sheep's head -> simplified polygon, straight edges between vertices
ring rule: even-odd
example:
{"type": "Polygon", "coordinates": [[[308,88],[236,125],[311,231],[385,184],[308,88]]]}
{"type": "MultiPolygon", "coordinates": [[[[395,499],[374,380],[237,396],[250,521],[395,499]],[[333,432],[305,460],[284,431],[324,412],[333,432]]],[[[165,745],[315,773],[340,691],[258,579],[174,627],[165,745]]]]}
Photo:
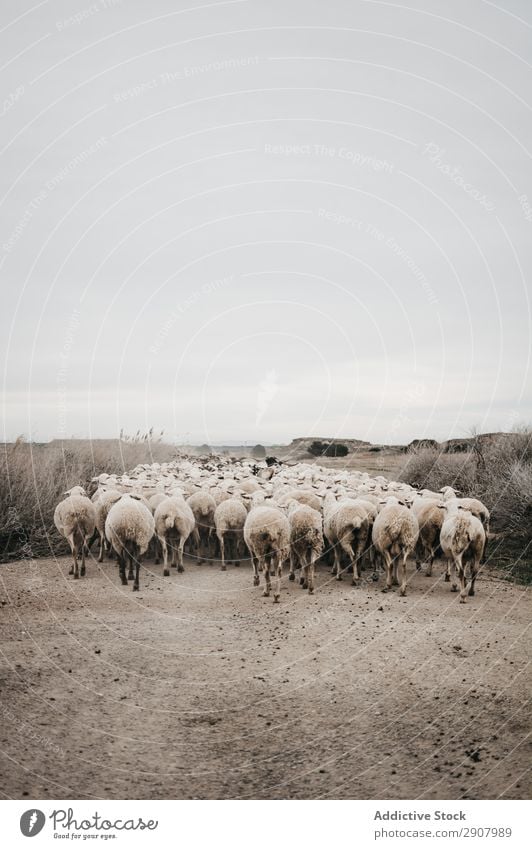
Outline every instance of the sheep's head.
{"type": "Polygon", "coordinates": [[[444,502],[445,501],[455,498],[462,493],[449,486],[445,486],[438,491],[442,494],[444,502]]]}
{"type": "Polygon", "coordinates": [[[67,497],[75,495],[88,496],[85,490],[81,485],[77,485],[62,493],[67,497]]]}

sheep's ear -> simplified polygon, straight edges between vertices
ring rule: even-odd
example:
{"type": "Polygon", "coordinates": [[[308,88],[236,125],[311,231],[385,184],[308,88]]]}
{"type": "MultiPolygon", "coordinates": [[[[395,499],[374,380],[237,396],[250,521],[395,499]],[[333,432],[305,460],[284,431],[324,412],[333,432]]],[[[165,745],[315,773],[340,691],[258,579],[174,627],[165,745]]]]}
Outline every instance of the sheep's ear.
{"type": "Polygon", "coordinates": [[[405,501],[401,500],[398,499],[398,504],[402,506],[406,506],[405,501]]]}

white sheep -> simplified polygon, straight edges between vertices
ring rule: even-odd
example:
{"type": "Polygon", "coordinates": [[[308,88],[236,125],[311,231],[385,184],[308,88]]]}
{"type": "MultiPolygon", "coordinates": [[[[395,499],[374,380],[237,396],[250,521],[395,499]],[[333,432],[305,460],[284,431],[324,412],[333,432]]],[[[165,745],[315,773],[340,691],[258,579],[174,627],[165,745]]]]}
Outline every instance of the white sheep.
{"type": "Polygon", "coordinates": [[[156,507],[154,515],[155,531],[160,542],[162,550],[164,567],[163,576],[169,576],[170,572],[168,568],[168,545],[171,550],[171,565],[175,567],[177,558],[177,572],[184,572],[183,559],[184,545],[193,531],[195,526],[194,514],[189,506],[182,497],[173,496],[164,498],[156,507]]]}
{"type": "Polygon", "coordinates": [[[419,530],[419,535],[416,547],[416,568],[421,570],[422,562],[427,562],[425,574],[429,578],[432,574],[432,569],[439,543],[439,539],[444,517],[444,510],[440,507],[438,502],[431,499],[421,498],[416,498],[413,503],[411,509],[418,522],[419,530]]]}
{"type": "Polygon", "coordinates": [[[85,549],[91,536],[94,532],[96,523],[96,509],[91,500],[86,495],[83,487],[77,486],[64,493],[67,497],[56,506],[54,513],[54,523],[60,534],[68,540],[73,557],[73,565],[68,574],[73,574],[75,579],[85,575],[85,549]],[[81,554],[81,573],[78,569],[78,558],[81,554]]]}
{"type": "Polygon", "coordinates": [[[485,532],[486,539],[482,556],[482,561],[484,561],[489,532],[490,518],[490,511],[479,499],[470,497],[456,497],[458,495],[452,487],[447,486],[442,488],[441,493],[442,493],[444,502],[450,501],[456,499],[459,505],[481,521],[485,532]]]}
{"type": "Polygon", "coordinates": [[[214,521],[216,533],[220,546],[221,560],[221,570],[226,571],[225,554],[227,544],[229,554],[233,554],[232,560],[239,566],[239,553],[241,540],[243,539],[243,530],[248,514],[246,508],[240,499],[231,497],[220,502],[216,508],[214,515],[214,521]]]}
{"type": "Polygon", "coordinates": [[[290,526],[287,518],[277,507],[259,506],[251,509],[247,516],[244,528],[244,538],[251,555],[254,572],[254,585],[258,586],[260,582],[259,575],[259,569],[264,571],[265,583],[264,596],[269,596],[271,588],[270,570],[274,572],[276,579],[274,591],[274,601],[279,603],[283,561],[289,558],[290,548],[290,526]]]}
{"type": "Polygon", "coordinates": [[[108,514],[113,504],[117,502],[122,497],[122,493],[116,490],[111,489],[100,491],[100,496],[95,503],[96,517],[96,526],[100,539],[100,545],[99,549],[98,562],[103,562],[104,551],[106,546],[105,525],[108,514]]]}
{"type": "MultiPolygon", "coordinates": [[[[465,603],[467,594],[474,596],[476,579],[485,545],[486,535],[480,519],[472,514],[456,499],[450,499],[440,504],[445,509],[445,517],[440,534],[440,545],[448,561],[447,570],[445,580],[449,581],[451,577],[451,566],[458,574],[461,586],[460,595],[460,602],[465,603]],[[468,563],[470,567],[470,583],[466,584],[465,570],[468,563]]],[[[458,588],[454,578],[451,589],[456,592],[458,588]]]]}
{"type": "Polygon", "coordinates": [[[303,490],[289,489],[278,498],[278,506],[285,506],[294,500],[315,510],[320,512],[322,504],[320,499],[316,493],[311,490],[301,489],[303,490]]]}
{"type": "Polygon", "coordinates": [[[403,597],[406,593],[406,565],[409,554],[414,550],[418,538],[419,530],[417,519],[410,509],[395,497],[389,497],[383,505],[373,524],[372,539],[374,546],[384,559],[386,570],[386,586],[384,592],[390,589],[392,585],[392,570],[395,559],[400,559],[402,570],[402,577],[400,593],[403,597]]]}
{"type": "Polygon", "coordinates": [[[149,508],[140,497],[134,494],[129,494],[124,496],[112,506],[109,511],[105,525],[105,534],[118,556],[119,571],[122,584],[127,585],[128,580],[134,579],[133,590],[139,590],[139,580],[140,558],[146,551],[154,533],[155,525],[153,516],[149,508]],[[129,567],[127,579],[125,569],[127,560],[129,567]],[[133,562],[136,568],[133,575],[133,562]]]}
{"type": "Polygon", "coordinates": [[[324,533],[333,550],[334,556],[334,562],[333,573],[338,581],[342,580],[341,553],[345,552],[353,568],[353,586],[360,580],[359,562],[367,546],[369,522],[368,510],[363,503],[351,498],[342,498],[337,503],[333,494],[328,494],[325,499],[324,506],[324,533]]]}
{"type": "Polygon", "coordinates": [[[214,499],[208,492],[200,491],[194,493],[187,498],[187,502],[193,513],[195,518],[194,539],[196,552],[200,563],[202,556],[208,559],[211,555],[211,537],[214,531],[214,515],[216,508],[216,503],[214,499]]]}
{"type": "Polygon", "coordinates": [[[303,573],[300,580],[304,590],[308,588],[309,595],[314,593],[314,581],[315,565],[321,556],[324,547],[323,536],[323,523],[321,513],[309,506],[293,501],[289,508],[290,538],[290,569],[289,580],[295,580],[294,568],[301,568],[303,573]]]}

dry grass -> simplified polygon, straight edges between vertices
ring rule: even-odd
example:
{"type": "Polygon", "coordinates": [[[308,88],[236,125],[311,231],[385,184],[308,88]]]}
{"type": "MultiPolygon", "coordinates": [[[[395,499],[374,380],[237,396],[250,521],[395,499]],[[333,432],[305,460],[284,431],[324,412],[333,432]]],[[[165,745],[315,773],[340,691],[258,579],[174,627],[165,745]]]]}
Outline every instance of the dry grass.
{"type": "Polygon", "coordinates": [[[57,551],[64,551],[64,542],[59,539],[53,523],[53,512],[64,491],[77,484],[88,487],[92,477],[103,472],[121,474],[139,463],[171,460],[176,454],[175,447],[143,436],[111,440],[69,440],[44,444],[27,443],[20,439],[13,443],[2,446],[0,456],[0,561],[14,558],[40,556],[57,551]]]}

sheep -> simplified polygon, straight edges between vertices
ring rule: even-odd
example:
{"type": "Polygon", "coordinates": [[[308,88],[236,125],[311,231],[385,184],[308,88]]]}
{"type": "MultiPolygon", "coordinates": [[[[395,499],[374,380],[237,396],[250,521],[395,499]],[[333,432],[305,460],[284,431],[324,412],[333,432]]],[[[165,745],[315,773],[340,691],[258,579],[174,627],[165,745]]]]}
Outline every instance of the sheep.
{"type": "Polygon", "coordinates": [[[324,533],[333,550],[334,558],[333,573],[338,581],[342,580],[341,557],[341,551],[346,553],[353,568],[353,575],[352,584],[356,585],[360,578],[359,563],[367,544],[369,523],[367,506],[354,499],[343,498],[337,503],[332,494],[327,494],[324,505],[324,533]]]}
{"type": "Polygon", "coordinates": [[[289,558],[290,546],[290,526],[287,518],[277,507],[262,506],[252,507],[246,518],[244,529],[244,538],[250,552],[254,571],[254,587],[260,584],[259,569],[264,570],[265,582],[264,596],[269,597],[271,588],[270,575],[270,569],[275,572],[276,580],[274,591],[274,602],[279,602],[283,561],[289,558]]]}
{"type": "MultiPolygon", "coordinates": [[[[451,580],[451,565],[456,571],[460,579],[460,603],[466,603],[466,595],[475,596],[475,583],[484,550],[486,535],[482,524],[479,518],[474,516],[459,503],[457,499],[451,499],[440,504],[445,509],[445,515],[440,534],[440,545],[448,561],[445,581],[451,580]],[[466,585],[465,568],[468,562],[470,566],[470,584],[466,585]]],[[[454,578],[451,589],[454,593],[459,589],[454,578]]]]}
{"type": "Polygon", "coordinates": [[[395,559],[400,557],[402,569],[402,580],[400,590],[401,597],[406,594],[406,564],[409,554],[413,551],[417,541],[419,533],[418,521],[409,508],[395,497],[390,497],[385,501],[373,524],[372,539],[374,546],[384,559],[386,568],[386,585],[382,592],[388,591],[392,585],[392,567],[395,559]]]}
{"type": "Polygon", "coordinates": [[[308,589],[309,595],[314,593],[314,580],[315,564],[319,559],[323,551],[323,523],[321,513],[309,506],[293,501],[289,508],[290,538],[290,569],[289,580],[295,580],[294,566],[303,570],[300,582],[304,589],[308,589]]]}
{"type": "Polygon", "coordinates": [[[105,525],[105,536],[111,543],[118,557],[119,573],[122,584],[127,585],[128,580],[134,579],[133,590],[139,591],[140,556],[145,553],[155,530],[154,518],[149,508],[143,502],[142,498],[134,494],[126,494],[110,508],[105,525]],[[127,559],[129,566],[127,579],[125,569],[127,559]],[[135,576],[133,572],[133,561],[136,565],[135,576]]]}
{"type": "Polygon", "coordinates": [[[279,506],[285,506],[294,500],[319,512],[321,511],[321,499],[316,494],[311,491],[303,489],[302,490],[290,489],[279,497],[278,502],[279,506]]]}
{"type": "Polygon", "coordinates": [[[96,523],[96,510],[94,505],[86,495],[82,487],[77,486],[64,493],[67,497],[56,506],[54,513],[54,523],[60,534],[68,540],[73,558],[73,565],[69,572],[76,579],[85,575],[86,570],[85,563],[85,549],[89,539],[94,532],[96,523]],[[78,570],[78,557],[81,553],[81,571],[78,570]]]}
{"type": "Polygon", "coordinates": [[[213,497],[209,493],[200,491],[193,494],[187,498],[187,502],[195,517],[194,538],[195,546],[197,555],[201,562],[202,551],[208,560],[210,554],[210,544],[211,538],[214,528],[214,515],[216,508],[216,503],[213,497]]]}
{"type": "Polygon", "coordinates": [[[220,502],[216,508],[214,515],[214,521],[216,533],[220,546],[221,560],[221,570],[226,571],[225,556],[225,547],[228,543],[228,549],[232,549],[234,564],[239,566],[239,554],[240,542],[243,536],[243,530],[248,514],[246,508],[240,499],[231,497],[220,502]]]}
{"type": "Polygon", "coordinates": [[[213,498],[217,507],[223,502],[231,498],[231,494],[217,485],[210,490],[210,494],[213,498]]]}
{"type": "Polygon", "coordinates": [[[105,524],[109,511],[113,504],[122,498],[122,493],[116,490],[106,490],[101,492],[100,496],[95,504],[96,516],[96,526],[100,539],[100,545],[99,549],[98,562],[103,562],[103,557],[106,543],[105,530],[105,524]]]}
{"type": "Polygon", "coordinates": [[[374,522],[379,510],[373,499],[371,500],[368,498],[366,493],[356,499],[357,503],[361,504],[367,512],[368,526],[366,549],[363,553],[362,557],[367,556],[373,569],[373,573],[372,577],[374,581],[378,581],[378,557],[375,548],[372,543],[372,531],[374,522]]]}
{"type": "Polygon", "coordinates": [[[481,521],[485,532],[486,539],[482,556],[481,562],[484,562],[489,531],[490,517],[490,512],[486,506],[478,499],[469,497],[463,497],[457,498],[458,493],[451,486],[446,486],[441,489],[444,502],[455,500],[466,510],[481,521]]]}
{"type": "Polygon", "coordinates": [[[171,548],[171,565],[176,567],[176,553],[178,562],[177,567],[177,572],[184,572],[183,559],[184,546],[195,527],[194,515],[190,507],[181,496],[167,497],[158,504],[154,513],[155,532],[162,548],[164,566],[163,571],[163,576],[170,576],[168,565],[168,544],[171,548]]]}
{"type": "Polygon", "coordinates": [[[163,492],[157,492],[151,496],[148,500],[148,504],[153,514],[154,514],[156,509],[162,501],[164,501],[168,496],[163,492]]]}
{"type": "Polygon", "coordinates": [[[421,498],[414,501],[411,509],[418,522],[419,530],[419,535],[416,547],[416,568],[421,570],[422,559],[427,562],[425,575],[431,578],[433,564],[439,544],[439,537],[444,518],[444,512],[437,501],[421,498]]]}
{"type": "Polygon", "coordinates": [[[87,497],[87,493],[85,489],[80,485],[76,485],[70,489],[65,491],[63,495],[67,497],[70,496],[78,495],[80,496],[87,497]]]}

